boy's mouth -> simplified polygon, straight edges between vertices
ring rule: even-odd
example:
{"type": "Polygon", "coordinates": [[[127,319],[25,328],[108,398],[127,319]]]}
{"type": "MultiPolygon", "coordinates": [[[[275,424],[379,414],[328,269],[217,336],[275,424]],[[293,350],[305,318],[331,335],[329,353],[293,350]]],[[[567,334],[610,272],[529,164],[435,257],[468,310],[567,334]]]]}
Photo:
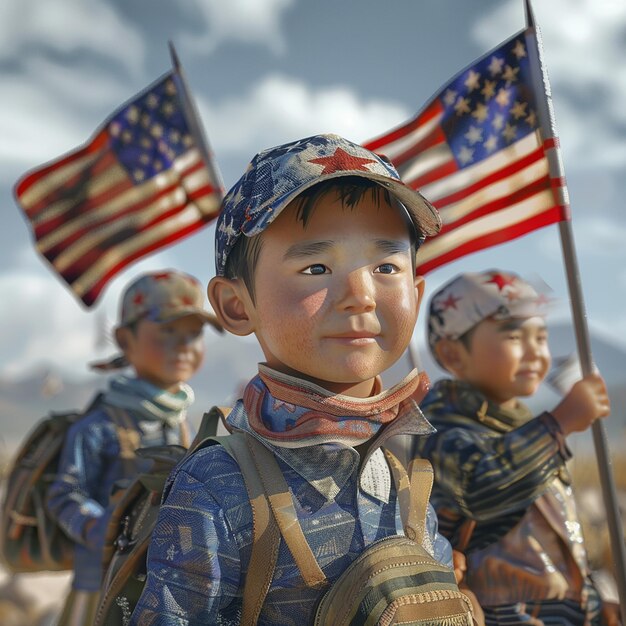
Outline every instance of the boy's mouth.
{"type": "Polygon", "coordinates": [[[366,345],[375,342],[378,334],[373,332],[362,330],[364,331],[351,331],[327,336],[327,339],[348,345],[366,345]]]}

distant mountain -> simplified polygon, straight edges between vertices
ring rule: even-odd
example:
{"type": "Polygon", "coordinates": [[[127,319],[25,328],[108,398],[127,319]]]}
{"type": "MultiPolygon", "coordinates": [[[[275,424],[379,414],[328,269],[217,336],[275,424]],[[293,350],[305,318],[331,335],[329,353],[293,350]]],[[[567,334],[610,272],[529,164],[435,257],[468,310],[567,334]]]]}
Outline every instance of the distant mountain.
{"type": "MultiPolygon", "coordinates": [[[[106,388],[108,376],[88,374],[78,381],[52,368],[42,367],[17,380],[0,379],[0,454],[12,450],[16,443],[23,438],[40,417],[51,411],[60,411],[84,407],[98,390],[106,388]]],[[[215,404],[231,404],[240,394],[243,384],[255,374],[258,362],[264,358],[254,338],[239,338],[226,334],[219,336],[212,334],[208,338],[205,362],[191,382],[197,398],[190,412],[191,422],[198,424],[203,412],[215,404]]],[[[595,360],[608,383],[614,413],[606,423],[607,433],[622,436],[626,429],[626,350],[610,342],[600,335],[592,333],[592,348],[595,360]]],[[[572,328],[565,325],[550,326],[550,340],[553,356],[566,356],[576,351],[572,328]]],[[[527,403],[536,411],[555,406],[559,399],[558,395],[543,385],[541,391],[527,403]]],[[[424,348],[423,342],[419,342],[419,369],[426,370],[433,382],[444,374],[424,348]]],[[[412,367],[407,355],[382,376],[386,384],[390,385],[400,380],[412,367]]]]}

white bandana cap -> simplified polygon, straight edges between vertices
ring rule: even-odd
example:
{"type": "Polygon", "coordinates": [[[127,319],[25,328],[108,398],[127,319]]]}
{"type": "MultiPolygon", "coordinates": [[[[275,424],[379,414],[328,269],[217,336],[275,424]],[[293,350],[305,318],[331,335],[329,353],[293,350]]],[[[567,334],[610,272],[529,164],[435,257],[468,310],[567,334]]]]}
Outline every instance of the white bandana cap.
{"type": "Polygon", "coordinates": [[[456,340],[480,322],[488,318],[499,320],[514,318],[523,318],[547,315],[549,300],[546,293],[540,293],[529,283],[513,273],[499,270],[489,270],[481,273],[463,273],[451,280],[432,296],[429,305],[428,332],[428,340],[431,352],[435,356],[435,343],[444,338],[456,340]]]}

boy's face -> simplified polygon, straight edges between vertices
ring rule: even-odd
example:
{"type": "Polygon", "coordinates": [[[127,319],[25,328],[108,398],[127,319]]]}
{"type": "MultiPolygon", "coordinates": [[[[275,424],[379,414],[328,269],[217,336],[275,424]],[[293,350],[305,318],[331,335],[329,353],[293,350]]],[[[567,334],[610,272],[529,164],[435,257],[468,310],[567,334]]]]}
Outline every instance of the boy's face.
{"type": "Polygon", "coordinates": [[[127,359],[139,377],[167,391],[175,392],[181,382],[189,380],[201,365],[204,353],[203,330],[203,321],[197,316],[190,315],[168,322],[157,323],[146,319],[140,320],[134,330],[127,328],[120,328],[117,332],[117,339],[127,359]]]}
{"type": "Polygon", "coordinates": [[[423,279],[414,276],[409,228],[402,216],[400,207],[388,203],[381,193],[379,202],[368,193],[352,208],[345,208],[333,190],[319,199],[305,227],[297,218],[294,206],[287,207],[264,233],[258,261],[254,272],[255,302],[244,292],[246,309],[269,366],[277,370],[307,378],[333,392],[361,396],[370,396],[375,376],[391,366],[402,354],[411,339],[423,288],[423,279]]]}
{"type": "Polygon", "coordinates": [[[514,404],[516,397],[533,395],[549,370],[551,359],[548,343],[548,335],[544,319],[538,316],[529,318],[514,318],[503,320],[485,319],[473,329],[468,349],[459,342],[459,371],[455,372],[458,377],[472,384],[479,389],[491,400],[501,405],[514,404]]]}

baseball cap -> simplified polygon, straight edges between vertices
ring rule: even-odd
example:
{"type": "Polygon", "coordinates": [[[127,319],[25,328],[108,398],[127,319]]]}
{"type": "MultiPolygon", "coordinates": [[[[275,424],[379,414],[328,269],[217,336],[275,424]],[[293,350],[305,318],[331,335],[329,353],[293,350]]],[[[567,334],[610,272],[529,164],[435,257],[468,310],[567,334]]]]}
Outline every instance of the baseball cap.
{"type": "Polygon", "coordinates": [[[243,175],[224,197],[216,228],[216,274],[224,276],[227,257],[240,236],[252,237],[264,231],[289,203],[301,193],[315,184],[331,179],[349,176],[357,176],[371,180],[388,190],[404,207],[411,221],[424,236],[434,235],[440,230],[441,222],[438,212],[421,194],[404,183],[395,168],[387,159],[335,134],[320,134],[270,148],[255,155],[243,175]]]}
{"type": "Polygon", "coordinates": [[[522,318],[547,315],[549,301],[547,294],[538,292],[531,284],[513,273],[493,269],[484,272],[476,273],[463,273],[448,282],[431,297],[429,305],[428,330],[428,341],[432,354],[435,355],[434,345],[441,339],[457,339],[483,320],[489,318],[498,320],[514,318],[522,318]]]}
{"type": "MultiPolygon", "coordinates": [[[[171,269],[145,273],[129,284],[122,295],[118,327],[127,327],[140,320],[145,319],[161,324],[191,315],[199,317],[203,322],[211,324],[217,331],[224,332],[222,327],[214,314],[204,308],[204,292],[199,281],[191,275],[171,269]]],[[[109,360],[90,364],[91,369],[108,370],[121,368],[127,364],[124,357],[121,355],[109,360]]]]}

